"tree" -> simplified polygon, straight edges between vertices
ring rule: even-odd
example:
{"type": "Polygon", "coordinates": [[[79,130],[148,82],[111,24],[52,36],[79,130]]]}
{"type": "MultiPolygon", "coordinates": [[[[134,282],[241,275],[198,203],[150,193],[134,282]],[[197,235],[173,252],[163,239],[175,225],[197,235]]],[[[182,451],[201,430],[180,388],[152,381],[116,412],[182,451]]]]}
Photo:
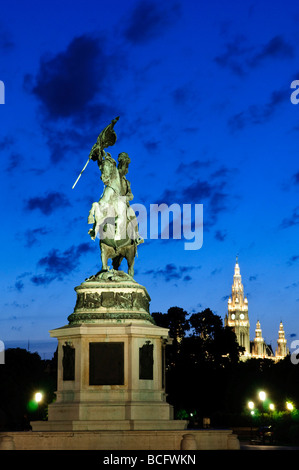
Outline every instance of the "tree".
{"type": "Polygon", "coordinates": [[[195,313],[191,315],[190,320],[190,324],[193,330],[195,335],[199,336],[205,340],[211,340],[215,339],[215,334],[221,330],[223,326],[221,317],[215,314],[208,308],[207,308],[201,312],[195,313]]]}
{"type": "Polygon", "coordinates": [[[46,410],[46,405],[53,400],[56,387],[56,372],[54,362],[52,366],[52,361],[43,361],[37,353],[31,353],[24,349],[17,348],[15,349],[7,349],[5,352],[5,364],[0,366],[0,428],[7,430],[19,430],[28,429],[29,421],[35,419],[42,419],[46,410]],[[28,406],[32,400],[35,392],[42,390],[44,397],[43,403],[39,408],[39,412],[30,413],[28,406]]]}
{"type": "Polygon", "coordinates": [[[160,312],[156,312],[152,313],[153,318],[158,325],[169,329],[169,335],[173,340],[173,350],[177,352],[179,351],[181,342],[185,336],[186,332],[190,330],[190,325],[187,318],[188,314],[183,308],[177,307],[170,307],[165,315],[160,312]]]}

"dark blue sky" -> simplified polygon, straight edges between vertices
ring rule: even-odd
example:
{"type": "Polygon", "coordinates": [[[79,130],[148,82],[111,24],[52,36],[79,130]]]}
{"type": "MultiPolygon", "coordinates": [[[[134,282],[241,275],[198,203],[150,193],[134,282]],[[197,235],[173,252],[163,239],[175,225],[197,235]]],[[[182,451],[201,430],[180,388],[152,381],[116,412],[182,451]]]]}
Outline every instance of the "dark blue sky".
{"type": "Polygon", "coordinates": [[[299,162],[298,157],[299,107],[291,103],[291,82],[299,78],[299,7],[296,1],[210,1],[192,0],[159,2],[153,1],[25,1],[1,1],[0,38],[0,79],[5,83],[5,105],[0,105],[1,199],[1,263],[2,283],[0,337],[4,342],[48,340],[50,330],[64,325],[75,304],[74,287],[101,268],[98,244],[91,241],[88,232],[87,218],[91,203],[99,199],[103,188],[97,166],[91,162],[74,190],[72,186],[82,168],[99,133],[114,117],[121,116],[116,126],[117,142],[110,150],[115,159],[120,151],[126,151],[131,159],[128,178],[131,182],[135,202],[149,207],[152,203],[203,204],[204,218],[203,247],[196,251],[184,250],[184,240],[148,240],[139,248],[135,279],[146,287],[151,297],[151,311],[166,312],[169,307],[179,306],[191,313],[209,307],[224,319],[231,288],[235,258],[238,253],[245,293],[248,297],[252,339],[257,319],[261,322],[263,336],[275,349],[279,325],[283,321],[289,344],[299,333],[298,229],[299,225],[299,162]]]}

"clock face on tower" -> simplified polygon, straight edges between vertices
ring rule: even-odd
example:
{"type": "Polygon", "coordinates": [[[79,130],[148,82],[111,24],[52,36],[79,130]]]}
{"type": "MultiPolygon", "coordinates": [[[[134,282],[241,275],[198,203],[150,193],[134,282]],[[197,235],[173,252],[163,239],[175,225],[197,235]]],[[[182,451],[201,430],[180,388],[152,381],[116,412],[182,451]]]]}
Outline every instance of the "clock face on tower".
{"type": "Polygon", "coordinates": [[[235,314],[232,314],[231,317],[234,321],[235,318],[235,314]]]}
{"type": "Polygon", "coordinates": [[[240,319],[244,319],[245,317],[243,313],[240,314],[240,319]]]}

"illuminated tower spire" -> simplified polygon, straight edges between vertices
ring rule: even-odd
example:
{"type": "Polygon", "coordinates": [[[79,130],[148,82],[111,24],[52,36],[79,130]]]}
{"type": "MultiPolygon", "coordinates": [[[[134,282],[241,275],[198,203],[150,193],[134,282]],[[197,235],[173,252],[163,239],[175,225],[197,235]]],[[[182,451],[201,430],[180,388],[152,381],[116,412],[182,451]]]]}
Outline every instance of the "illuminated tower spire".
{"type": "Polygon", "coordinates": [[[262,332],[260,323],[261,322],[257,321],[255,332],[254,344],[253,349],[253,356],[263,357],[265,354],[265,345],[264,340],[262,336],[262,332]]]}
{"type": "Polygon", "coordinates": [[[276,350],[276,357],[280,357],[281,358],[286,356],[287,354],[287,341],[285,337],[285,334],[282,321],[280,323],[278,335],[279,335],[277,342],[278,346],[276,350]]]}
{"type": "Polygon", "coordinates": [[[232,327],[236,335],[239,345],[245,348],[245,355],[250,355],[250,332],[249,334],[250,327],[248,315],[248,301],[246,297],[244,297],[244,291],[237,255],[234,271],[232,290],[232,294],[228,301],[228,314],[225,319],[225,325],[232,327]]]}

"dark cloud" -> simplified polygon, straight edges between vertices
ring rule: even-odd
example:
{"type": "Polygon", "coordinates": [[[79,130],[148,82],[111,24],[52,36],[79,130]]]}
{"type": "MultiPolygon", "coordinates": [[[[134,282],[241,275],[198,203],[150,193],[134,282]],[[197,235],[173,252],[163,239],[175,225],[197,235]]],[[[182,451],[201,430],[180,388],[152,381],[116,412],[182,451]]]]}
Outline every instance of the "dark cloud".
{"type": "Polygon", "coordinates": [[[4,137],[0,140],[0,151],[6,150],[12,146],[14,144],[15,140],[14,138],[8,135],[4,137]]]}
{"type": "Polygon", "coordinates": [[[211,273],[212,276],[216,275],[222,272],[222,268],[215,268],[211,273]]]}
{"type": "Polygon", "coordinates": [[[190,85],[187,85],[176,88],[172,93],[172,96],[174,103],[180,106],[184,106],[190,103],[194,104],[195,98],[196,96],[192,89],[190,85]]]}
{"type": "Polygon", "coordinates": [[[289,97],[288,94],[288,90],[279,90],[273,91],[267,103],[263,105],[252,105],[247,108],[247,110],[237,113],[231,117],[228,121],[228,125],[231,131],[233,132],[241,130],[249,125],[256,125],[265,123],[275,112],[278,106],[282,103],[287,101],[289,97]]]}
{"type": "Polygon", "coordinates": [[[227,233],[225,231],[221,230],[216,230],[215,235],[215,239],[222,242],[226,239],[227,235],[227,233]]]}
{"type": "Polygon", "coordinates": [[[220,67],[230,69],[234,74],[241,77],[248,73],[248,70],[252,69],[263,63],[266,59],[288,59],[294,57],[294,47],[287,43],[281,35],[277,35],[269,40],[266,44],[264,44],[259,47],[247,46],[245,36],[238,36],[226,44],[224,53],[215,57],[214,60],[220,67]]]}
{"type": "Polygon", "coordinates": [[[269,42],[262,46],[260,51],[253,56],[249,62],[249,66],[255,67],[260,64],[264,60],[270,58],[276,58],[281,59],[294,57],[294,48],[290,44],[286,42],[282,36],[278,35],[273,37],[269,42]]]}
{"type": "Polygon", "coordinates": [[[31,198],[27,200],[25,204],[25,208],[30,211],[38,209],[45,215],[49,215],[58,208],[70,206],[70,204],[68,200],[64,194],[59,192],[49,192],[46,196],[36,197],[31,198]]]}
{"type": "Polygon", "coordinates": [[[6,171],[7,172],[9,173],[14,170],[20,165],[22,161],[22,156],[18,153],[14,152],[10,154],[7,164],[6,171]]]}
{"type": "Polygon", "coordinates": [[[154,38],[162,35],[166,28],[175,22],[179,17],[179,11],[180,11],[178,3],[167,2],[167,4],[158,3],[153,1],[145,0],[141,0],[134,8],[130,17],[126,22],[127,26],[123,33],[125,38],[132,43],[137,44],[146,42],[154,38]]]}
{"type": "Polygon", "coordinates": [[[29,272],[25,272],[17,276],[16,281],[14,285],[14,289],[18,291],[18,292],[22,292],[24,288],[25,285],[23,280],[27,277],[31,275],[31,273],[29,272]]]}
{"type": "MultiPolygon", "coordinates": [[[[160,204],[164,203],[169,206],[174,203],[181,205],[184,204],[204,204],[204,228],[207,230],[217,222],[219,214],[229,209],[229,199],[232,197],[227,190],[227,176],[231,170],[223,166],[217,170],[212,170],[212,162],[208,160],[198,160],[187,164],[181,163],[176,170],[176,174],[179,180],[176,184],[173,184],[171,189],[166,189],[161,195],[156,203],[160,204]],[[188,184],[182,185],[182,179],[184,178],[187,177],[188,184]]],[[[224,232],[218,231],[215,236],[219,239],[225,236],[224,232]]]]}
{"type": "Polygon", "coordinates": [[[200,159],[187,163],[186,162],[180,163],[176,171],[177,175],[181,175],[183,174],[187,176],[192,175],[200,171],[208,168],[212,166],[212,161],[210,160],[201,160],[200,159]]]}
{"type": "Polygon", "coordinates": [[[24,89],[36,97],[40,105],[39,121],[50,151],[50,155],[52,163],[59,163],[69,152],[74,153],[81,149],[83,144],[90,141],[91,147],[98,136],[94,134],[94,126],[96,122],[96,132],[101,132],[98,126],[102,121],[105,127],[111,120],[111,116],[115,117],[121,114],[118,102],[115,106],[113,96],[115,89],[115,82],[120,70],[124,70],[126,61],[125,55],[119,51],[108,53],[107,41],[102,37],[97,37],[86,34],[74,38],[64,50],[53,56],[48,55],[41,58],[38,73],[34,76],[27,74],[24,78],[24,89]]]}
{"type": "Polygon", "coordinates": [[[225,45],[226,49],[224,53],[219,55],[214,58],[214,61],[221,67],[230,69],[235,75],[242,76],[245,74],[244,67],[244,59],[252,49],[244,44],[246,42],[244,36],[237,36],[235,39],[225,45]]]}
{"type": "Polygon", "coordinates": [[[47,285],[51,283],[52,281],[56,279],[56,276],[40,275],[35,275],[31,277],[31,282],[37,286],[47,285]]]}
{"type": "Polygon", "coordinates": [[[147,150],[151,153],[152,153],[156,152],[159,148],[160,141],[147,141],[143,143],[143,144],[147,150]]]}
{"type": "Polygon", "coordinates": [[[87,243],[83,243],[77,246],[73,246],[66,250],[62,253],[56,249],[52,249],[47,256],[44,257],[39,260],[38,265],[45,268],[45,271],[50,274],[60,275],[63,274],[67,274],[74,270],[78,263],[80,256],[85,253],[91,250],[91,245],[87,243]]]}
{"type": "Polygon", "coordinates": [[[15,47],[15,43],[12,38],[10,34],[6,31],[1,31],[0,34],[0,49],[4,52],[8,52],[14,49],[15,47]]]}
{"type": "Polygon", "coordinates": [[[292,284],[285,286],[285,289],[290,289],[297,288],[299,286],[299,282],[293,282],[292,284]]]}
{"type": "Polygon", "coordinates": [[[299,171],[293,175],[293,182],[295,185],[299,185],[299,171]]]}
{"type": "Polygon", "coordinates": [[[38,261],[38,267],[44,268],[44,273],[35,275],[31,277],[31,281],[36,285],[46,285],[55,280],[61,280],[75,270],[78,266],[80,262],[80,258],[85,254],[92,251],[92,246],[87,243],[82,243],[77,246],[73,246],[62,252],[56,249],[52,249],[47,255],[38,261]]]}
{"type": "Polygon", "coordinates": [[[79,151],[77,150],[85,147],[87,142],[93,142],[97,138],[94,134],[89,136],[88,133],[81,133],[80,130],[73,128],[66,128],[62,130],[53,126],[48,122],[43,125],[43,132],[45,136],[48,147],[50,151],[50,155],[51,161],[55,164],[65,159],[66,155],[71,152],[74,153],[79,151]]]}
{"type": "Polygon", "coordinates": [[[293,210],[293,211],[292,215],[283,219],[280,225],[281,228],[285,229],[299,224],[299,206],[293,210]]]}
{"type": "Polygon", "coordinates": [[[287,263],[288,265],[292,265],[297,262],[298,262],[299,258],[299,255],[294,255],[292,256],[291,256],[287,263]]]}
{"type": "Polygon", "coordinates": [[[106,58],[97,38],[93,38],[86,35],[82,35],[73,39],[65,51],[59,53],[52,58],[42,58],[40,64],[40,68],[35,80],[35,84],[32,89],[32,93],[39,99],[48,115],[49,118],[53,119],[69,117],[82,112],[86,107],[94,99],[102,84],[101,77],[106,77],[106,58]]]}
{"type": "MultiPolygon", "coordinates": [[[[182,280],[186,282],[190,281],[192,278],[189,273],[196,268],[194,267],[185,266],[177,267],[174,263],[169,263],[164,268],[152,269],[145,272],[145,274],[152,275],[154,278],[161,277],[167,282],[174,280],[182,280]]],[[[200,266],[197,266],[196,269],[200,269],[200,266]]]]}
{"type": "Polygon", "coordinates": [[[33,229],[29,229],[25,231],[24,235],[25,247],[29,248],[36,244],[38,241],[39,236],[47,235],[49,232],[49,230],[44,227],[40,227],[40,228],[33,229]]]}
{"type": "Polygon", "coordinates": [[[15,287],[17,291],[21,292],[23,290],[24,286],[24,282],[21,280],[17,280],[15,283],[15,287]]]}
{"type": "Polygon", "coordinates": [[[228,295],[226,295],[222,297],[221,300],[223,301],[227,301],[228,300],[230,296],[228,295]]]}

